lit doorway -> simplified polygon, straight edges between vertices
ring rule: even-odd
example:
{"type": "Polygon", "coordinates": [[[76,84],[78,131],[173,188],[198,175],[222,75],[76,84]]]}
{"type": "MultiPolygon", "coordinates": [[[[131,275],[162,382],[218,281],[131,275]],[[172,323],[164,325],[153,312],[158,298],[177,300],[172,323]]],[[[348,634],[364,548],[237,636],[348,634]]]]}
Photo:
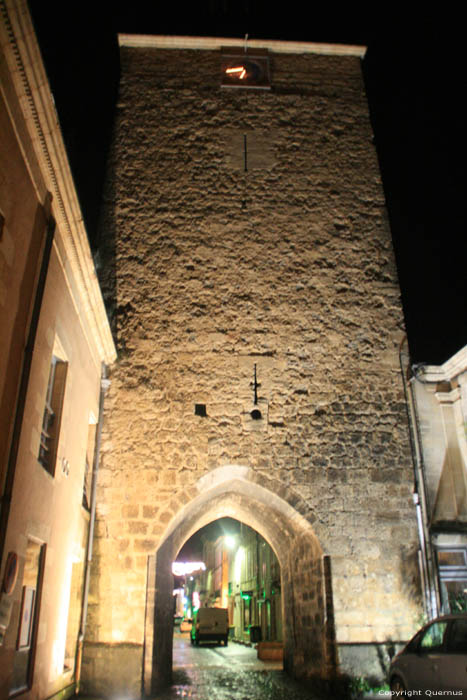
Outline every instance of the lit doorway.
{"type": "MultiPolygon", "coordinates": [[[[229,518],[236,520],[260,535],[274,551],[280,566],[280,594],[281,630],[276,628],[276,634],[282,637],[284,671],[296,678],[319,677],[325,679],[334,677],[336,670],[330,578],[326,573],[324,553],[309,521],[301,512],[305,508],[294,492],[290,496],[293,504],[288,502],[288,493],[282,489],[284,497],[277,495],[280,485],[259,482],[258,477],[253,471],[240,466],[229,466],[210,473],[199,482],[198,493],[182,507],[169,525],[155,554],[149,558],[148,568],[143,669],[145,693],[154,695],[172,682],[173,636],[173,599],[174,581],[172,566],[186,542],[201,529],[218,519],[229,518]]],[[[239,587],[240,603],[237,608],[240,612],[243,633],[247,627],[251,637],[252,620],[259,619],[261,625],[261,613],[255,618],[256,612],[250,591],[262,593],[253,579],[252,588],[239,587]]],[[[222,592],[219,586],[211,592],[219,591],[222,598],[222,592]]],[[[255,601],[256,607],[260,606],[258,595],[255,601]]],[[[263,617],[267,628],[267,612],[263,617]]],[[[246,568],[249,558],[245,553],[246,568]]],[[[263,600],[272,600],[267,594],[263,600]]],[[[271,608],[271,635],[273,629],[271,608]]]]}
{"type": "MultiPolygon", "coordinates": [[[[254,646],[268,641],[272,651],[275,642],[274,655],[276,660],[282,655],[282,612],[280,564],[274,551],[267,541],[255,530],[244,523],[232,518],[221,518],[206,525],[189,538],[179,552],[174,565],[174,634],[191,634],[191,625],[200,607],[224,608],[228,611],[229,639],[233,642],[254,646]]],[[[258,648],[259,654],[267,654],[264,646],[258,648]]]]}

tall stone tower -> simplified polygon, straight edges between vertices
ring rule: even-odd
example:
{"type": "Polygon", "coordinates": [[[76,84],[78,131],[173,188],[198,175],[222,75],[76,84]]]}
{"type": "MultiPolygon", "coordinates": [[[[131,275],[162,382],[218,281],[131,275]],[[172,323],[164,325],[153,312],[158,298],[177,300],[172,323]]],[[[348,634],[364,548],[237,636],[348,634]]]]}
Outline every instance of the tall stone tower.
{"type": "Polygon", "coordinates": [[[326,678],[351,669],[358,675],[374,669],[385,643],[408,639],[419,610],[416,525],[411,498],[412,472],[399,354],[403,326],[397,277],[361,73],[360,48],[258,41],[247,46],[230,40],[121,36],[122,77],[102,228],[102,277],[109,309],[113,309],[119,360],[112,369],[99,478],[97,534],[83,675],[87,689],[126,688],[138,693],[142,670],[147,691],[169,681],[171,665],[171,563],[182,545],[198,528],[222,516],[232,516],[256,529],[272,546],[281,565],[285,666],[294,676],[326,678]]]}

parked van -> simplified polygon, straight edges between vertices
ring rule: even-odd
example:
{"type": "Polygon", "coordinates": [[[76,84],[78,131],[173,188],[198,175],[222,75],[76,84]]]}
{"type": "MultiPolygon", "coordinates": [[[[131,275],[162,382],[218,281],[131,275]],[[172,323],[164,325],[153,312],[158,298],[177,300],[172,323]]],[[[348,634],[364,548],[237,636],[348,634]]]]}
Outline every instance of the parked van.
{"type": "Polygon", "coordinates": [[[194,615],[191,633],[191,643],[197,645],[201,642],[208,641],[223,642],[226,647],[228,643],[228,634],[229,630],[228,619],[228,612],[226,608],[200,608],[194,615]]]}

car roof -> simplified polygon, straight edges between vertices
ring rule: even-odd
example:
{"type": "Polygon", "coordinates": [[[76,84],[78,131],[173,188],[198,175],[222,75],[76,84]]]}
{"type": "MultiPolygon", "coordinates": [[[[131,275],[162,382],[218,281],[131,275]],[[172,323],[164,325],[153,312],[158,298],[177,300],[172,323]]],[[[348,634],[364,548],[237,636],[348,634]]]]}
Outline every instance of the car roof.
{"type": "Polygon", "coordinates": [[[452,613],[440,616],[437,617],[425,624],[430,624],[434,622],[443,621],[447,621],[455,619],[467,619],[467,612],[461,612],[457,613],[452,613]]]}
{"type": "Polygon", "coordinates": [[[467,612],[461,612],[457,613],[452,613],[436,617],[431,620],[427,622],[419,628],[409,641],[404,645],[407,646],[418,636],[428,628],[431,624],[438,622],[448,622],[452,620],[457,620],[461,619],[463,620],[467,620],[467,612]]]}
{"type": "Polygon", "coordinates": [[[458,613],[452,613],[438,616],[428,621],[420,627],[417,631],[413,636],[412,639],[419,634],[419,633],[427,628],[434,623],[441,622],[448,622],[454,620],[467,620],[467,612],[460,612],[458,613]]]}

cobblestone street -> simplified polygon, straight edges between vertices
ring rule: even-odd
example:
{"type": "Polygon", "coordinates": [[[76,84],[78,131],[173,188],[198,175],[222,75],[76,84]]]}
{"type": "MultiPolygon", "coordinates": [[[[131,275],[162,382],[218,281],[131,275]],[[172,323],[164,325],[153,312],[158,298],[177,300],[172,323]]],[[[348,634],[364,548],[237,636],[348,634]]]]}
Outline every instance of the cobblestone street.
{"type": "Polygon", "coordinates": [[[228,647],[210,645],[192,647],[187,635],[176,634],[174,638],[174,664],[173,685],[166,691],[157,695],[157,700],[177,700],[181,698],[192,698],[196,700],[284,700],[319,700],[317,696],[287,676],[281,669],[281,664],[276,662],[264,662],[257,659],[257,653],[255,649],[231,642],[228,647]]]}

